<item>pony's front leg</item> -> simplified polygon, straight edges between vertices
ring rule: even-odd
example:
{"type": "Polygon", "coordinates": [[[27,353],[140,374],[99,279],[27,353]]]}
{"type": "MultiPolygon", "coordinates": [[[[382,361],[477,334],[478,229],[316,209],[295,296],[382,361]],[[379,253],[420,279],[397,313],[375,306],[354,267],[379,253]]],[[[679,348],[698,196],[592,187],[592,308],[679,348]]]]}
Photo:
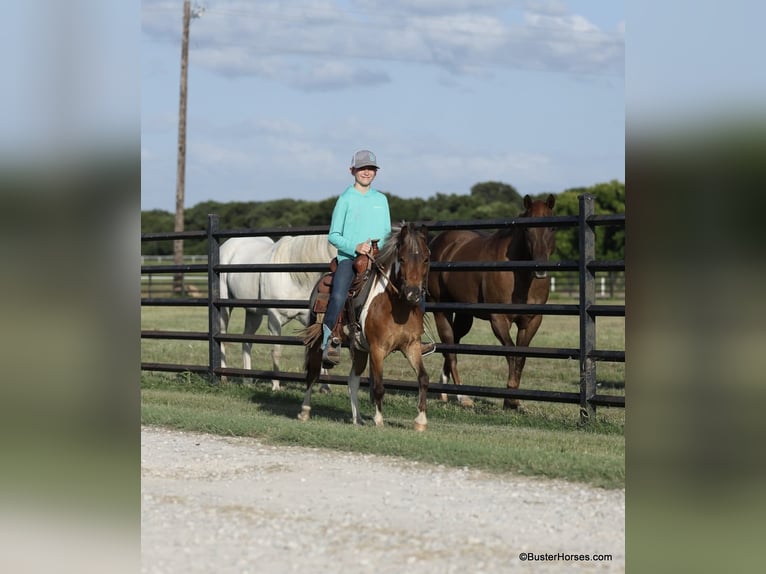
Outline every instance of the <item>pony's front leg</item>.
{"type": "Polygon", "coordinates": [[[382,402],[385,391],[383,384],[383,367],[384,353],[379,349],[371,349],[370,356],[370,389],[372,401],[375,406],[375,410],[374,421],[376,426],[382,427],[384,424],[382,413],[382,402]]]}
{"type": "Polygon", "coordinates": [[[406,356],[410,364],[417,375],[419,387],[418,400],[418,409],[419,413],[414,422],[414,429],[419,432],[425,431],[427,427],[426,404],[429,380],[428,374],[423,363],[420,347],[420,341],[418,340],[407,348],[406,356]]]}
{"type": "Polygon", "coordinates": [[[360,413],[358,397],[358,393],[360,386],[361,376],[366,366],[368,357],[368,353],[356,349],[353,353],[353,362],[351,370],[349,374],[348,383],[348,390],[351,403],[352,417],[352,424],[357,425],[364,424],[360,413]]]}

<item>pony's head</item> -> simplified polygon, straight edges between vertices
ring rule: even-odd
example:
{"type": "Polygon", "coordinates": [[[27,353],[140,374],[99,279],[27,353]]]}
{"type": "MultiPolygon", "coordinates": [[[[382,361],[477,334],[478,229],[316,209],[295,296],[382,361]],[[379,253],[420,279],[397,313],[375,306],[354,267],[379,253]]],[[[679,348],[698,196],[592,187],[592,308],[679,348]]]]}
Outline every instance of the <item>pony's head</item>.
{"type": "Polygon", "coordinates": [[[403,299],[412,306],[418,305],[424,296],[430,265],[430,252],[427,241],[427,234],[425,226],[415,226],[412,222],[407,223],[403,222],[400,226],[394,226],[389,236],[380,251],[377,258],[378,265],[387,271],[392,282],[403,299]]]}
{"type": "MultiPolygon", "coordinates": [[[[547,262],[555,249],[555,228],[548,226],[530,226],[525,228],[524,234],[526,245],[532,260],[542,262],[547,262]]],[[[550,193],[546,200],[532,200],[529,195],[525,195],[524,200],[525,211],[521,217],[549,217],[553,216],[553,208],[555,204],[555,197],[550,193]]],[[[542,279],[547,276],[547,271],[543,270],[535,270],[535,277],[542,279]]]]}

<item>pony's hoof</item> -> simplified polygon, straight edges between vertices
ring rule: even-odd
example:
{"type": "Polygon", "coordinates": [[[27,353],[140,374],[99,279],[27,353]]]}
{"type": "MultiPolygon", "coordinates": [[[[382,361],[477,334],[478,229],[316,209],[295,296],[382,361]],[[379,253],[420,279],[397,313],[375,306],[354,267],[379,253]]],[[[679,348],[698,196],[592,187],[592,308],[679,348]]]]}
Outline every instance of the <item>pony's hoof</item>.
{"type": "Polygon", "coordinates": [[[427,424],[426,424],[415,422],[414,425],[414,430],[418,432],[424,432],[427,428],[427,424]]]}
{"type": "Polygon", "coordinates": [[[323,383],[318,391],[322,394],[329,394],[331,393],[331,389],[329,385],[325,383],[324,384],[323,383]]]}
{"type": "Polygon", "coordinates": [[[446,393],[442,393],[440,396],[440,400],[445,403],[448,402],[448,396],[446,393]]]}
{"type": "Polygon", "coordinates": [[[311,408],[309,407],[302,407],[302,411],[297,415],[298,420],[304,421],[308,421],[310,418],[310,412],[311,408]]]}
{"type": "Polygon", "coordinates": [[[467,397],[461,397],[459,400],[459,404],[463,407],[468,408],[472,408],[475,404],[473,400],[467,397]]]}

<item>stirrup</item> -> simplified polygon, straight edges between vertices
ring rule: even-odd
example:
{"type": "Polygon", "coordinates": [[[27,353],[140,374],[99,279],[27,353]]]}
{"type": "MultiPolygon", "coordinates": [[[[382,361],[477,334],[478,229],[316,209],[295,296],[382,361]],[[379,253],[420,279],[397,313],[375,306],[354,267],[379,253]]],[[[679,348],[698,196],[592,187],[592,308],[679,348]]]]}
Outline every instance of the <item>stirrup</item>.
{"type": "Polygon", "coordinates": [[[322,358],[323,366],[326,368],[331,368],[340,363],[340,340],[335,337],[331,337],[328,341],[323,351],[322,358]]]}
{"type": "Polygon", "coordinates": [[[436,346],[434,342],[421,342],[421,356],[427,356],[435,352],[436,346]]]}

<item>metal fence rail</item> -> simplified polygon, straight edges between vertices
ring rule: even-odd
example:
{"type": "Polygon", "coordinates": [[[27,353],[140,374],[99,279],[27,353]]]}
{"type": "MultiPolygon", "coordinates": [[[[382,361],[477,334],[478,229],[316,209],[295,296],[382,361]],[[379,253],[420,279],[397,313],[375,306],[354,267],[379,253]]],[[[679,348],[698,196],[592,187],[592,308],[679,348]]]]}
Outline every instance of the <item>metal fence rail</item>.
{"type": "MultiPolygon", "coordinates": [[[[461,385],[428,384],[431,392],[579,404],[581,419],[587,421],[593,418],[597,406],[625,406],[625,397],[599,394],[596,385],[596,363],[600,361],[625,362],[625,352],[596,349],[596,317],[625,317],[625,306],[597,304],[595,272],[616,272],[625,270],[624,261],[600,261],[595,259],[595,227],[602,225],[625,225],[625,214],[594,215],[594,196],[586,194],[579,197],[579,215],[539,218],[519,218],[484,220],[421,222],[434,232],[452,229],[495,229],[514,225],[564,227],[577,226],[579,239],[579,259],[575,261],[553,261],[543,264],[530,261],[506,262],[432,262],[431,270],[492,270],[537,269],[553,271],[575,271],[579,278],[579,303],[532,305],[506,304],[478,304],[471,307],[483,311],[578,316],[580,320],[579,347],[568,349],[488,345],[450,345],[437,343],[437,352],[498,356],[512,355],[550,359],[577,359],[580,363],[580,391],[576,393],[461,385]]],[[[327,234],[328,226],[257,229],[220,230],[218,215],[210,215],[206,231],[142,234],[141,242],[174,239],[207,239],[208,251],[206,264],[160,265],[141,265],[141,274],[199,273],[207,277],[207,296],[196,298],[141,298],[141,306],[203,306],[208,308],[208,332],[142,331],[141,338],[208,341],[208,365],[197,365],[141,362],[141,370],[151,371],[200,373],[212,377],[235,376],[303,382],[305,375],[283,372],[221,368],[220,342],[247,342],[259,344],[303,345],[299,337],[224,334],[220,332],[220,310],[225,307],[256,307],[305,308],[309,302],[297,300],[220,299],[219,274],[223,272],[249,272],[326,271],[329,264],[284,264],[220,265],[219,248],[222,241],[231,237],[327,234]]],[[[418,390],[415,382],[385,379],[386,388],[402,390],[418,390]]],[[[426,311],[465,309],[464,305],[453,303],[426,303],[426,311]]],[[[346,376],[323,376],[322,381],[331,384],[346,384],[346,376]]]]}

